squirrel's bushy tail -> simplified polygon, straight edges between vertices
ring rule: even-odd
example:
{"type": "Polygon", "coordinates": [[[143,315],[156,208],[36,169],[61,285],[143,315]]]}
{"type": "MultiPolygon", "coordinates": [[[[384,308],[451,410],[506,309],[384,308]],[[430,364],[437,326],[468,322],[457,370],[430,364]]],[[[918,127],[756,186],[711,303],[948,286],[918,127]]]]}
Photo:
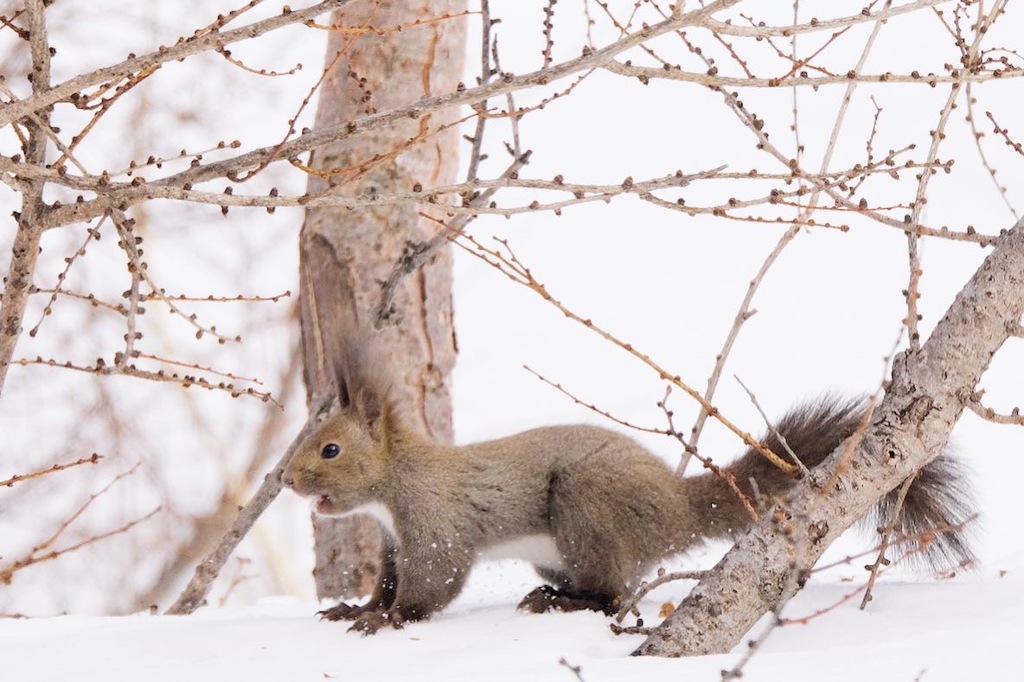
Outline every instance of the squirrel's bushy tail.
{"type": "MultiPolygon", "coordinates": [[[[973,493],[969,473],[960,461],[945,451],[919,471],[909,487],[894,532],[913,543],[915,539],[921,551],[911,553],[908,558],[911,562],[922,560],[937,570],[952,569],[969,566],[976,561],[969,540],[973,514],[973,493]]],[[[881,528],[890,523],[901,491],[899,487],[882,498],[868,518],[875,528],[881,528]]]]}
{"type": "MultiPolygon", "coordinates": [[[[968,473],[963,465],[945,451],[919,471],[907,491],[894,526],[893,542],[904,542],[911,561],[922,560],[937,570],[967,566],[975,560],[964,527],[971,515],[973,497],[968,473]]],[[[775,428],[808,469],[818,465],[845,440],[854,434],[860,426],[866,408],[864,400],[843,400],[833,396],[794,408],[780,420],[775,428]]],[[[744,491],[750,491],[750,479],[755,480],[760,496],[781,496],[793,485],[794,479],[751,448],[735,463],[727,468],[744,491]]],[[[881,499],[867,519],[877,528],[888,526],[897,507],[901,485],[881,499]]],[[[772,433],[763,440],[765,444],[785,459],[789,458],[777,435],[772,433]]]]}

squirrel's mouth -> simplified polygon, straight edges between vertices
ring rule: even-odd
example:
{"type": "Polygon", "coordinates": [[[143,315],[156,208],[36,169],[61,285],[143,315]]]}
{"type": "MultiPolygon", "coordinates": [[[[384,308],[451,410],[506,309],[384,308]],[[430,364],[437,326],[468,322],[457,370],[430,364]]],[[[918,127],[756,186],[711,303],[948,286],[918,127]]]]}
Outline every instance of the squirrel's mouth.
{"type": "Polygon", "coordinates": [[[332,507],[331,499],[328,494],[321,494],[316,500],[315,504],[317,512],[322,514],[329,513],[332,507]]]}

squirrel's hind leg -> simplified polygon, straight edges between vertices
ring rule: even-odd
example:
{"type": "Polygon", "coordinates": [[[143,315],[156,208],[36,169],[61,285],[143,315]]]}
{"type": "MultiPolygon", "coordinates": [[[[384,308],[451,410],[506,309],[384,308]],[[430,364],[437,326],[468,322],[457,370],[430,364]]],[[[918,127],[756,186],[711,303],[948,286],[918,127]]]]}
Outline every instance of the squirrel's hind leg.
{"type": "Polygon", "coordinates": [[[534,613],[542,613],[552,610],[566,611],[591,610],[613,615],[617,612],[617,599],[615,595],[602,594],[590,592],[574,592],[570,590],[556,588],[549,585],[542,585],[532,591],[523,598],[517,608],[526,611],[534,613]]]}
{"type": "Polygon", "coordinates": [[[542,613],[553,609],[563,611],[592,610],[602,612],[610,615],[616,612],[617,596],[597,592],[574,589],[570,577],[562,571],[540,567],[534,567],[538,575],[548,583],[533,590],[522,599],[516,608],[533,613],[542,613]]]}

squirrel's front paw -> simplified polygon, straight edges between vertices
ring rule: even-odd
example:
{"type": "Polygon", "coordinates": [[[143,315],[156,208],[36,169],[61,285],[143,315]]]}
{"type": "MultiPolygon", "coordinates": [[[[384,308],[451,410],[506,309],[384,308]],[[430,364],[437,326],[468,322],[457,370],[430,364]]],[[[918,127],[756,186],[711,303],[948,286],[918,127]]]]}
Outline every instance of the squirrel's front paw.
{"type": "Polygon", "coordinates": [[[534,613],[543,613],[556,608],[556,603],[559,596],[559,591],[548,585],[541,585],[533,590],[522,599],[516,609],[534,613]]]}
{"type": "Polygon", "coordinates": [[[318,612],[319,618],[331,621],[348,620],[354,620],[375,609],[371,604],[357,605],[350,605],[343,602],[335,606],[318,612]]]}
{"type": "Polygon", "coordinates": [[[365,636],[374,634],[383,627],[389,626],[399,629],[403,627],[405,620],[396,612],[388,612],[372,611],[366,613],[355,619],[352,625],[349,629],[349,632],[358,632],[365,636]]]}

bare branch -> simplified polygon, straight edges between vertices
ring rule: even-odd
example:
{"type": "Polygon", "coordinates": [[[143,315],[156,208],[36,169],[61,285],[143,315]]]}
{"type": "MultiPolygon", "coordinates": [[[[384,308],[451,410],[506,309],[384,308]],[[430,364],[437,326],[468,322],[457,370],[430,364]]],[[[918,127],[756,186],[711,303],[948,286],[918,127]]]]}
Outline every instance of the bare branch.
{"type": "Polygon", "coordinates": [[[1024,68],[1010,68],[991,71],[968,72],[956,70],[946,73],[933,73],[921,74],[915,71],[908,74],[861,74],[852,71],[846,74],[825,76],[813,76],[793,75],[774,78],[750,78],[739,76],[710,75],[705,73],[655,67],[645,67],[622,63],[612,60],[604,64],[602,68],[617,75],[634,78],[643,82],[659,79],[694,83],[717,88],[769,88],[798,87],[814,89],[832,85],[844,85],[854,81],[859,83],[902,84],[926,85],[932,87],[941,84],[961,85],[1024,77],[1024,68]]]}
{"type": "MultiPolygon", "coordinates": [[[[257,149],[222,161],[196,165],[188,170],[120,192],[116,198],[104,196],[88,201],[50,209],[45,217],[48,226],[85,221],[102,214],[115,205],[127,205],[153,196],[153,187],[190,187],[195,184],[218,178],[236,179],[243,172],[265,166],[273,161],[291,159],[304,152],[358,135],[388,127],[400,121],[420,120],[434,111],[454,106],[474,104],[495,97],[531,87],[546,85],[556,80],[599,67],[619,54],[656,37],[692,25],[698,25],[709,16],[735,5],[740,0],[717,0],[705,7],[689,12],[679,14],[635,32],[599,50],[589,51],[577,58],[521,76],[508,74],[498,81],[441,95],[425,97],[407,106],[359,118],[342,124],[304,133],[286,142],[257,149]]],[[[338,4],[348,0],[333,0],[338,4]]]]}
{"type": "Polygon", "coordinates": [[[670,431],[666,429],[660,429],[652,427],[644,427],[616,417],[609,412],[598,407],[581,399],[566,389],[560,384],[552,381],[528,366],[524,365],[523,368],[544,383],[550,386],[569,398],[575,403],[588,409],[614,422],[623,426],[637,431],[660,435],[671,435],[670,431]]]}
{"type": "MultiPolygon", "coordinates": [[[[102,376],[125,376],[152,381],[173,383],[185,388],[197,387],[212,391],[223,391],[234,397],[245,395],[273,404],[283,410],[283,406],[269,391],[261,391],[251,387],[242,388],[232,383],[216,382],[203,376],[173,372],[169,373],[162,369],[156,371],[143,369],[133,363],[122,360],[123,353],[117,352],[112,365],[101,358],[93,365],[85,365],[38,356],[34,359],[22,358],[11,363],[24,367],[33,365],[64,369],[102,376]]],[[[187,368],[225,375],[218,372],[190,364],[182,364],[187,368]]],[[[160,362],[168,362],[154,356],[148,356],[160,362]]],[[[136,352],[136,357],[142,357],[141,353],[136,352]]]]}
{"type": "Polygon", "coordinates": [[[552,296],[543,285],[535,279],[529,269],[520,262],[505,240],[497,240],[504,248],[504,253],[483,246],[471,236],[461,235],[454,242],[472,255],[490,265],[513,281],[530,289],[571,319],[629,353],[655,371],[660,378],[683,390],[706,409],[710,414],[727,428],[742,439],[745,444],[757,451],[782,470],[789,473],[795,472],[795,467],[783,460],[760,442],[734,424],[703,398],[701,394],[657,363],[649,356],[600,327],[590,319],[581,317],[552,296]]]}
{"type": "Polygon", "coordinates": [[[869,602],[873,599],[872,592],[873,587],[880,573],[881,568],[890,564],[890,560],[886,557],[886,553],[889,548],[892,534],[896,526],[908,492],[917,475],[906,478],[900,489],[896,501],[891,510],[891,518],[886,521],[886,525],[879,529],[882,538],[875,562],[867,568],[871,575],[864,588],[864,595],[859,608],[863,611],[869,602]]]}
{"type": "Polygon", "coordinates": [[[91,456],[79,459],[72,462],[61,464],[55,464],[48,468],[31,472],[27,474],[19,475],[14,476],[5,480],[0,480],[0,487],[13,487],[14,484],[40,477],[59,471],[68,469],[85,464],[97,464],[103,457],[94,452],[91,456]]]}
{"type": "Polygon", "coordinates": [[[969,398],[956,387],[975,387],[994,354],[1010,335],[1006,323],[1018,321],[1024,313],[1024,281],[1017,276],[1024,262],[1024,224],[1018,222],[1000,241],[954,301],[919,353],[906,352],[894,362],[891,383],[863,440],[857,446],[845,471],[829,471],[843,455],[836,452],[811,476],[796,486],[786,500],[786,508],[806,510],[808,524],[779,523],[771,514],[746,534],[668,619],[635,653],[674,656],[725,651],[731,648],[762,615],[788,600],[796,590],[785,582],[795,561],[800,570],[809,569],[839,533],[865,514],[876,500],[923,466],[943,446],[969,398]],[[792,554],[793,533],[812,538],[797,557],[792,554]],[[714,584],[721,579],[733,585],[748,585],[751,589],[716,591],[714,584]]]}
{"type": "Polygon", "coordinates": [[[40,554],[41,547],[35,548],[30,556],[15,562],[7,567],[0,569],[0,584],[10,584],[15,573],[30,566],[54,560],[62,556],[76,551],[82,548],[120,534],[126,533],[136,526],[148,520],[162,511],[162,507],[157,507],[148,513],[117,528],[95,535],[63,548],[51,550],[40,554]]]}
{"type": "MultiPolygon", "coordinates": [[[[435,236],[426,242],[407,244],[402,256],[394,265],[391,273],[381,286],[381,296],[372,314],[378,327],[389,321],[394,319],[393,301],[399,285],[405,277],[422,267],[441,248],[450,242],[453,234],[462,233],[468,223],[477,213],[462,213],[449,222],[448,229],[439,231],[435,236]]],[[[502,182],[509,182],[529,160],[528,152],[517,156],[495,184],[465,203],[467,208],[476,211],[484,207],[498,190],[502,182]]],[[[482,136],[483,127],[477,129],[482,136]]],[[[468,192],[460,192],[464,197],[468,192]]]]}
{"type": "MultiPolygon", "coordinates": [[[[776,246],[766,259],[755,278],[751,281],[724,346],[716,361],[716,365],[709,382],[707,392],[709,396],[713,394],[728,354],[743,322],[749,317],[749,310],[755,293],[765,275],[781,253],[796,236],[800,225],[808,222],[816,209],[819,198],[823,189],[819,183],[814,183],[815,189],[793,226],[782,235],[776,246]]],[[[822,158],[819,174],[824,175],[829,168],[856,84],[854,80],[847,83],[846,91],[835,120],[828,145],[822,158]]],[[[783,160],[782,155],[768,142],[768,138],[755,116],[739,104],[735,95],[719,89],[729,106],[757,137],[761,148],[772,149],[779,160],[783,160]]],[[[877,21],[867,41],[853,74],[860,72],[874,44],[881,26],[881,21],[877,21]]],[[[695,447],[706,417],[703,408],[692,430],[690,443],[695,447]]],[[[688,455],[684,455],[677,470],[681,474],[688,462],[688,455]]],[[[787,161],[787,166],[798,167],[796,160],[791,164],[787,161]]],[[[803,465],[796,459],[798,465],[803,465]]],[[[710,63],[702,56],[706,63],[710,63]]]]}
{"type": "MultiPolygon", "coordinates": [[[[15,215],[18,225],[12,249],[11,261],[4,282],[3,296],[0,300],[0,395],[2,395],[10,362],[21,334],[26,305],[36,265],[41,237],[44,229],[41,218],[44,207],[42,181],[30,181],[22,197],[22,210],[15,215]]],[[[27,5],[29,41],[32,58],[32,92],[38,94],[50,86],[50,46],[47,37],[44,0],[29,0],[27,5]]],[[[43,112],[28,123],[29,137],[23,146],[27,164],[41,165],[45,162],[48,144],[49,112],[43,112]]]]}
{"type": "MultiPolygon", "coordinates": [[[[964,82],[954,81],[935,128],[930,131],[931,143],[927,154],[925,170],[920,174],[912,211],[906,218],[906,223],[913,224],[918,222],[926,202],[927,188],[934,171],[931,166],[937,160],[940,143],[945,139],[947,126],[964,82]]],[[[919,284],[923,273],[918,250],[918,234],[908,231],[909,282],[905,294],[907,305],[907,313],[905,321],[908,331],[908,338],[911,349],[916,350],[920,347],[918,301],[920,297],[919,284]]],[[[975,31],[974,39],[963,55],[962,62],[967,69],[978,68],[978,54],[981,48],[981,42],[992,22],[1001,14],[1007,0],[997,0],[987,15],[979,17],[975,31]]]]}
{"type": "MultiPolygon", "coordinates": [[[[765,276],[785,248],[796,235],[798,227],[794,226],[785,232],[765,260],[755,277],[751,280],[722,348],[716,358],[716,363],[708,382],[708,386],[704,395],[706,400],[710,404],[727,359],[743,324],[756,313],[751,307],[754,295],[765,276]]],[[[695,451],[704,425],[709,414],[703,406],[691,431],[691,435],[677,469],[677,474],[683,474],[691,457],[691,452],[695,451]]]]}
{"type": "Polygon", "coordinates": [[[830,31],[869,22],[882,22],[894,17],[947,3],[952,0],[915,0],[917,1],[894,7],[888,6],[876,12],[866,9],[858,14],[827,20],[813,20],[809,23],[779,26],[758,25],[754,26],[745,26],[712,18],[707,19],[702,25],[709,30],[717,34],[741,37],[766,38],[771,37],[789,37],[797,34],[830,31]]]}
{"type": "Polygon", "coordinates": [[[663,569],[659,569],[657,577],[649,581],[644,581],[621,607],[615,617],[616,623],[621,623],[630,612],[651,592],[666,583],[683,580],[701,580],[706,574],[706,570],[667,572],[663,569]]]}
{"type": "Polygon", "coordinates": [[[976,391],[967,402],[965,406],[978,416],[987,421],[999,424],[1009,425],[1024,426],[1024,415],[1022,415],[1019,407],[1014,407],[1009,414],[1002,414],[998,413],[992,408],[984,406],[980,401],[985,391],[976,391]]]}
{"type": "Polygon", "coordinates": [[[296,449],[329,415],[332,410],[337,408],[336,399],[332,397],[310,411],[310,415],[305,425],[297,435],[280,460],[266,476],[260,486],[244,507],[240,508],[237,516],[229,531],[225,534],[216,548],[196,567],[194,575],[175,601],[165,612],[170,615],[186,615],[192,613],[203,604],[213,584],[229,557],[263,512],[282,490],[281,475],[296,449]]]}
{"type": "MultiPolygon", "coordinates": [[[[972,135],[979,158],[1008,209],[1015,219],[1020,219],[1019,215],[1009,199],[1006,187],[999,183],[996,169],[991,163],[981,143],[984,134],[977,128],[977,118],[974,107],[976,101],[972,89],[972,84],[965,85],[965,92],[968,110],[966,118],[971,128],[972,135]]],[[[1023,147],[1018,143],[1014,143],[1009,139],[1008,132],[1000,127],[996,122],[991,112],[985,112],[987,116],[993,124],[996,134],[1002,134],[1007,145],[1015,148],[1018,153],[1022,153],[1023,147]]]]}
{"type": "MultiPolygon", "coordinates": [[[[89,87],[117,81],[166,63],[182,60],[193,55],[212,50],[217,50],[235,42],[252,39],[291,24],[302,23],[348,4],[349,0],[326,0],[299,10],[294,10],[288,7],[279,15],[228,31],[222,31],[216,28],[197,32],[186,38],[179,38],[177,43],[170,47],[162,46],[155,51],[141,56],[131,56],[122,62],[78,76],[53,87],[47,86],[34,91],[33,95],[24,99],[10,102],[0,108],[0,127],[5,126],[33,112],[43,111],[55,103],[69,100],[89,87]]],[[[49,46],[47,42],[46,49],[48,54],[49,46]]]]}
{"type": "Polygon", "coordinates": [[[750,398],[752,403],[759,413],[770,431],[779,441],[782,445],[786,453],[799,470],[803,476],[807,476],[811,473],[789,445],[783,434],[779,432],[761,407],[755,395],[738,377],[734,377],[750,398]]]}
{"type": "Polygon", "coordinates": [[[76,551],[81,548],[118,534],[124,533],[153,516],[161,510],[160,506],[142,517],[113,530],[96,535],[60,549],[52,549],[63,535],[85,512],[94,502],[105,494],[117,483],[137,470],[138,464],[118,474],[99,490],[89,495],[85,502],[60,523],[51,535],[31,549],[26,556],[13,562],[5,567],[0,567],[0,584],[10,584],[15,573],[29,566],[53,560],[65,554],[76,551]]]}

